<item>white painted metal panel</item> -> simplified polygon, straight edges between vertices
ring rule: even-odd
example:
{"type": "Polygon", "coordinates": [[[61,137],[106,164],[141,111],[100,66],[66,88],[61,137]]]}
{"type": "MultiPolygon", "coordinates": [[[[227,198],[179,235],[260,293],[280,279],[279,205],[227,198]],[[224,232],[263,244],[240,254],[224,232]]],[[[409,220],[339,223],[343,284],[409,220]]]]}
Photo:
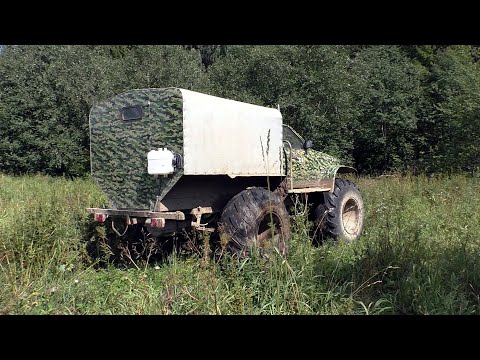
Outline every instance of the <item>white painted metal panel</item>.
{"type": "Polygon", "coordinates": [[[187,90],[181,89],[183,100],[184,167],[184,175],[213,175],[225,174],[231,176],[275,176],[282,175],[282,117],[279,110],[212,96],[187,90]],[[266,140],[270,131],[269,141],[266,140]],[[267,155],[267,142],[269,150],[267,155]]]}

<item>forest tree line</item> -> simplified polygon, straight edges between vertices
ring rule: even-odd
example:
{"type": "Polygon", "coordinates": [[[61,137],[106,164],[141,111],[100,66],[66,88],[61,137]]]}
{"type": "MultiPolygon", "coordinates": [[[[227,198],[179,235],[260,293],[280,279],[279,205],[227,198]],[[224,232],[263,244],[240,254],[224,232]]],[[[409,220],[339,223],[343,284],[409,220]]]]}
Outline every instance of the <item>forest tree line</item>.
{"type": "Polygon", "coordinates": [[[397,171],[434,173],[475,172],[480,166],[480,46],[403,45],[399,46],[381,45],[289,45],[285,46],[209,45],[158,46],[108,45],[10,45],[2,47],[0,54],[0,172],[21,174],[38,172],[54,175],[80,176],[89,172],[89,142],[88,113],[94,103],[132,88],[159,87],[180,87],[213,95],[270,107],[280,107],[285,122],[314,142],[314,148],[340,157],[366,175],[397,171]]]}

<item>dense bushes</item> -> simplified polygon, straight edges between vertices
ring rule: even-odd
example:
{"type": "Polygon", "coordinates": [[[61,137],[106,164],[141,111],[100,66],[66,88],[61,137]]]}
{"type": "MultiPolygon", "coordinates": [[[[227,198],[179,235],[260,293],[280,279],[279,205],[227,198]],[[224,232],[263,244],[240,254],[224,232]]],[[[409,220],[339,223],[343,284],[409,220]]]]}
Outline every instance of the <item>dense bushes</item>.
{"type": "Polygon", "coordinates": [[[83,175],[89,171],[88,112],[94,102],[130,88],[176,86],[267,106],[280,106],[285,120],[314,142],[314,147],[342,157],[366,174],[397,170],[440,172],[476,171],[480,165],[480,146],[477,140],[480,134],[480,71],[478,46],[222,46],[208,45],[162,46],[5,46],[0,55],[0,171],[19,173],[41,172],[51,174],[83,175]]]}

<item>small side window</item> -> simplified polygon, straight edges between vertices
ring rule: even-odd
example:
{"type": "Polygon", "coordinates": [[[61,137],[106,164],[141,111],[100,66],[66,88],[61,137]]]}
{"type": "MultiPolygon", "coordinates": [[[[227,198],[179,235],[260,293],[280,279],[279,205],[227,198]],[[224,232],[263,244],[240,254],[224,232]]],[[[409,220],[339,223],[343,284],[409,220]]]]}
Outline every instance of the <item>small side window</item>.
{"type": "Polygon", "coordinates": [[[283,124],[283,140],[289,141],[292,146],[293,149],[303,149],[304,140],[291,128],[287,125],[283,124]]]}
{"type": "Polygon", "coordinates": [[[137,106],[131,106],[125,107],[121,109],[121,119],[126,121],[129,120],[137,120],[142,118],[143,116],[143,107],[139,105],[137,106]]]}

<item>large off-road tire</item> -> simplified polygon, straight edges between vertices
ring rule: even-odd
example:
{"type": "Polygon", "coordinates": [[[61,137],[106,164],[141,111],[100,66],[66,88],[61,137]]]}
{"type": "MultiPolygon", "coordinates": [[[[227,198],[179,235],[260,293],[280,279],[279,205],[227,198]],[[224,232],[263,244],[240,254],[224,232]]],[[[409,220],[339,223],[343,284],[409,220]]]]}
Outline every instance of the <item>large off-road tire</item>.
{"type": "Polygon", "coordinates": [[[282,255],[286,255],[288,251],[287,243],[291,233],[289,216],[285,206],[283,200],[279,195],[262,188],[252,188],[243,191],[234,196],[227,204],[222,212],[219,224],[219,229],[221,241],[229,252],[243,257],[251,253],[252,248],[257,247],[262,255],[268,256],[276,247],[282,255]],[[271,220],[273,220],[273,237],[272,234],[271,220]]]}
{"type": "Polygon", "coordinates": [[[363,199],[359,190],[355,184],[348,180],[336,178],[333,192],[327,192],[323,193],[323,202],[315,208],[313,212],[313,218],[315,226],[315,242],[322,242],[323,238],[329,237],[350,243],[358,239],[363,231],[365,213],[363,199]]]}

